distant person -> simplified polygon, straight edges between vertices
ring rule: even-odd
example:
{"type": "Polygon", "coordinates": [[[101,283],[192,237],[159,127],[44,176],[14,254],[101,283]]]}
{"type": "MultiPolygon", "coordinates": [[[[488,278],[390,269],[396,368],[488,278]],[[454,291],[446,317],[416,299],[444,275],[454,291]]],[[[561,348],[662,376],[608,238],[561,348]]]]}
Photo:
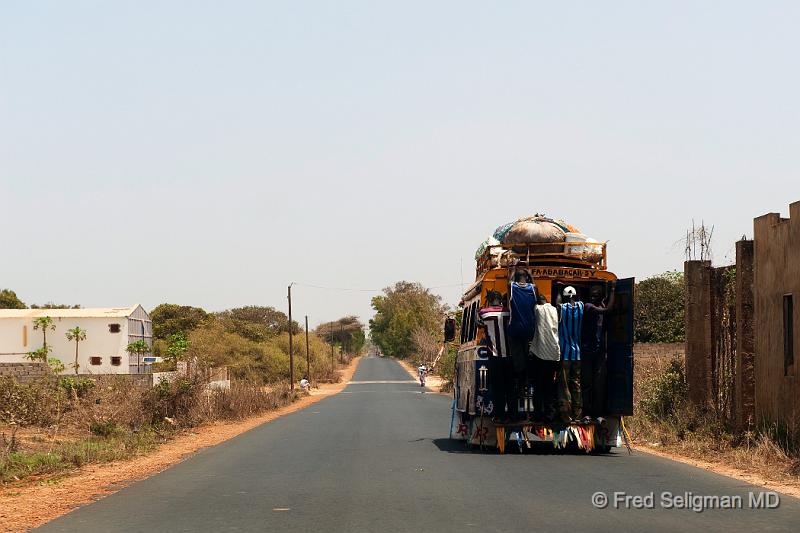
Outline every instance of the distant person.
{"type": "Polygon", "coordinates": [[[310,383],[308,379],[304,376],[300,381],[299,385],[300,385],[301,390],[304,392],[310,392],[310,383]]]}
{"type": "Polygon", "coordinates": [[[425,386],[426,377],[427,373],[427,367],[423,364],[421,364],[418,368],[418,373],[420,382],[420,386],[423,387],[425,386]]]}

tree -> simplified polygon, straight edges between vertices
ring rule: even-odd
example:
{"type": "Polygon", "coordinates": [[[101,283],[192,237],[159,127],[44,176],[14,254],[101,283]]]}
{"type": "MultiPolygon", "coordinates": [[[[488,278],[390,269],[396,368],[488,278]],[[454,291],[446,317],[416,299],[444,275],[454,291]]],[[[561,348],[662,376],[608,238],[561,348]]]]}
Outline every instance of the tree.
{"type": "Polygon", "coordinates": [[[137,355],[137,370],[141,363],[141,357],[149,353],[151,349],[147,342],[141,339],[129,344],[126,348],[126,352],[131,355],[137,355]]]}
{"type": "Polygon", "coordinates": [[[25,309],[26,307],[25,303],[20,300],[17,296],[15,292],[9,289],[2,289],[0,292],[0,309],[25,309]]]}
{"type": "Polygon", "coordinates": [[[178,333],[182,333],[186,335],[206,320],[209,316],[207,312],[201,308],[164,303],[157,306],[150,314],[153,325],[153,338],[166,340],[171,335],[178,333]]]}
{"type": "Polygon", "coordinates": [[[685,339],[685,320],[684,297],[685,285],[683,273],[674,271],[641,280],[636,286],[636,295],[634,311],[635,331],[635,341],[640,342],[663,342],[667,343],[680,342],[685,339]]]}
{"type": "Polygon", "coordinates": [[[41,305],[37,304],[32,304],[31,307],[33,309],[79,309],[82,307],[78,304],[57,304],[51,301],[41,305]]]}
{"type": "Polygon", "coordinates": [[[52,318],[48,316],[34,318],[33,325],[33,329],[37,330],[41,329],[43,334],[43,344],[42,348],[39,352],[40,359],[44,362],[47,362],[47,356],[49,353],[50,349],[47,344],[47,338],[46,333],[49,328],[53,332],[56,328],[52,318]]]}
{"type": "MultiPolygon", "coordinates": [[[[215,315],[228,332],[235,333],[255,342],[261,342],[285,332],[289,331],[288,316],[272,307],[256,306],[245,306],[247,307],[236,308],[220,312],[215,315]]],[[[302,330],[297,322],[293,320],[292,328],[293,334],[299,334],[302,330]]]]}
{"type": "Polygon", "coordinates": [[[413,350],[412,336],[415,330],[427,331],[438,339],[441,335],[441,330],[446,309],[441,303],[440,298],[418,283],[400,281],[393,286],[384,289],[384,295],[372,298],[372,305],[376,313],[369,323],[371,338],[385,354],[401,358],[409,357],[413,350]]]}
{"type": "Polygon", "coordinates": [[[73,366],[76,375],[79,371],[79,343],[86,339],[86,331],[77,326],[67,331],[65,335],[68,341],[75,341],[75,358],[73,366]]]}
{"type": "Polygon", "coordinates": [[[349,353],[357,354],[363,349],[366,340],[364,332],[364,325],[360,322],[356,316],[350,315],[341,318],[335,321],[321,324],[315,329],[316,334],[323,338],[330,344],[337,344],[345,351],[349,353]]]}
{"type": "Polygon", "coordinates": [[[167,340],[168,344],[165,357],[166,360],[174,363],[183,359],[189,347],[189,342],[185,335],[181,332],[170,335],[167,340]]]}

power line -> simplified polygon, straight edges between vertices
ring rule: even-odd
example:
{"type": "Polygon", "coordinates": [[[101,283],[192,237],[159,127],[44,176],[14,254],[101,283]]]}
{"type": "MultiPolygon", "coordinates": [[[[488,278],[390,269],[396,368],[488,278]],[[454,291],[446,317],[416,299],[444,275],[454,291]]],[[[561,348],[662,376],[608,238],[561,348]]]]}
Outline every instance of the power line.
{"type": "MultiPolygon", "coordinates": [[[[384,289],[369,289],[355,288],[333,287],[323,286],[311,284],[297,283],[293,285],[309,288],[324,290],[355,292],[383,292],[384,289]]],[[[424,287],[427,289],[434,289],[456,287],[461,286],[460,282],[455,284],[449,284],[430,287],[424,287]]]]}

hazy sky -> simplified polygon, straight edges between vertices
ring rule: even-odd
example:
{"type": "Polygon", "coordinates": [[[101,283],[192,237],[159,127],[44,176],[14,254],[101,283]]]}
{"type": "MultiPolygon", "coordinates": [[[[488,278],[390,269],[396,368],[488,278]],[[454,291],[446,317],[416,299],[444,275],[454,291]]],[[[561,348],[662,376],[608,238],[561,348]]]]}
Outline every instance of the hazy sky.
{"type": "MultiPolygon", "coordinates": [[[[609,241],[609,265],[618,275],[642,277],[682,267],[683,251],[676,243],[694,219],[714,225],[715,260],[732,260],[734,240],[752,233],[752,218],[773,210],[787,215],[789,202],[800,200],[800,5],[796,2],[485,2],[265,1],[187,2],[23,1],[0,2],[0,286],[14,289],[28,303],[51,300],[93,306],[180,303],[216,310],[253,303],[285,308],[288,282],[372,290],[406,278],[434,287],[451,304],[458,301],[461,282],[474,279],[474,249],[497,225],[538,211],[566,219],[595,238],[609,241]]],[[[311,325],[349,313],[370,318],[370,293],[295,288],[295,316],[310,315],[311,325]]]]}

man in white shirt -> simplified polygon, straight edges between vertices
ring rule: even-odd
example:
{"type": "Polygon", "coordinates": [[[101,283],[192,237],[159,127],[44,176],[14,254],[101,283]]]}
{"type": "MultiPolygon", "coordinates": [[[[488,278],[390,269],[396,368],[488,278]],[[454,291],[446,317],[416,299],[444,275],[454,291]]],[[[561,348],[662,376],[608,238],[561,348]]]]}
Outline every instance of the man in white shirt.
{"type": "Polygon", "coordinates": [[[300,381],[299,386],[300,384],[300,389],[304,392],[309,392],[310,387],[310,383],[308,379],[304,376],[300,381]]]}
{"type": "Polygon", "coordinates": [[[530,344],[530,351],[533,357],[535,418],[553,419],[555,413],[555,401],[556,393],[555,378],[560,358],[560,351],[558,329],[558,314],[556,308],[548,303],[544,295],[538,293],[537,304],[534,310],[536,318],[536,333],[530,344]]]}
{"type": "Polygon", "coordinates": [[[420,386],[423,387],[425,386],[425,380],[427,372],[427,367],[423,364],[421,364],[418,368],[419,379],[420,381],[420,386]]]}

